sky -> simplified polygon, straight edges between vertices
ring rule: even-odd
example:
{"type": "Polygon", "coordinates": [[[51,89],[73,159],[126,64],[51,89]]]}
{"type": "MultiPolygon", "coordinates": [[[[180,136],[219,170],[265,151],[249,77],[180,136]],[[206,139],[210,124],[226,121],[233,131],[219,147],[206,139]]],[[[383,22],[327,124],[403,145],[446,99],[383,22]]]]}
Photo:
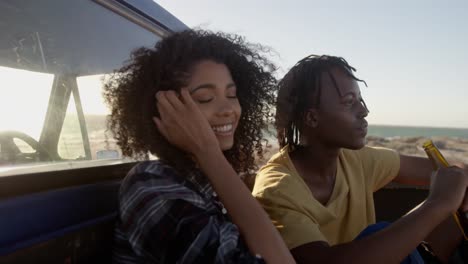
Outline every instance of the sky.
{"type": "Polygon", "coordinates": [[[270,57],[280,68],[277,75],[280,79],[298,60],[310,54],[326,54],[344,57],[353,66],[357,69],[356,75],[367,82],[369,87],[361,86],[363,96],[371,111],[368,117],[369,124],[468,128],[468,1],[322,1],[230,0],[219,1],[213,0],[188,1],[184,0],[157,0],[156,2],[190,27],[196,27],[244,35],[248,41],[262,44],[271,47],[275,52],[270,57]]]}

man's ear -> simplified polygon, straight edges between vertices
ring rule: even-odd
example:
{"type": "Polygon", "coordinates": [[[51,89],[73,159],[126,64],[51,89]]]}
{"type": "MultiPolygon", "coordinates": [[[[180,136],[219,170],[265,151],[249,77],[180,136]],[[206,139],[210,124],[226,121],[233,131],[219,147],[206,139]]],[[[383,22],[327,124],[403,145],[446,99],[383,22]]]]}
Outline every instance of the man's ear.
{"type": "Polygon", "coordinates": [[[318,109],[309,109],[306,113],[304,117],[305,120],[304,121],[306,125],[312,128],[314,128],[318,127],[319,114],[317,110],[318,109]]]}

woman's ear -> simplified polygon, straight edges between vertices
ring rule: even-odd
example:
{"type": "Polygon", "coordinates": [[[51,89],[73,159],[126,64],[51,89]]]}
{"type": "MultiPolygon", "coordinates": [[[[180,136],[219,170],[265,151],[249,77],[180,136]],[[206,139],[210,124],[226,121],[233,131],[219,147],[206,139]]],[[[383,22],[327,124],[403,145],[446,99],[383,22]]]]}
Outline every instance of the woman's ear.
{"type": "Polygon", "coordinates": [[[309,109],[306,113],[304,118],[306,119],[304,120],[306,125],[312,128],[314,128],[318,127],[318,117],[319,115],[317,110],[315,109],[309,109]]]}

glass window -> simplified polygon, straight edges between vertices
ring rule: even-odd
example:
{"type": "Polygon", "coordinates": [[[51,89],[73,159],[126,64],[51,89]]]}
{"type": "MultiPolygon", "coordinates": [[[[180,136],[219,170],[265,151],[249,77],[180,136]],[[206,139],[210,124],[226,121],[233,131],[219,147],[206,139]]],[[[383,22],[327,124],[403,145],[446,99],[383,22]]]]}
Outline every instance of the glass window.
{"type": "Polygon", "coordinates": [[[148,31],[152,24],[133,23],[126,15],[140,17],[124,7],[119,5],[123,12],[118,14],[93,1],[54,0],[42,1],[0,1],[0,71],[0,175],[10,167],[39,164],[56,165],[70,164],[70,167],[87,166],[96,160],[111,159],[120,159],[122,155],[110,133],[106,131],[106,117],[109,113],[102,99],[102,77],[121,67],[134,49],[144,46],[153,46],[160,38],[161,29],[148,31]]]}
{"type": "Polygon", "coordinates": [[[121,157],[121,152],[116,143],[116,141],[112,136],[111,132],[107,130],[107,126],[106,117],[110,114],[110,110],[105,103],[102,95],[103,83],[103,79],[104,75],[93,75],[91,76],[85,76],[77,78],[77,82],[84,114],[90,144],[91,154],[93,159],[108,159],[121,157]]]}
{"type": "Polygon", "coordinates": [[[38,141],[41,133],[46,113],[54,76],[51,74],[47,74],[5,67],[0,67],[0,131],[19,131],[27,134],[38,141]]]}
{"type": "Polygon", "coordinates": [[[17,138],[14,138],[13,140],[14,144],[18,147],[21,153],[34,153],[36,150],[30,145],[25,141],[21,139],[17,138]]]}
{"type": "Polygon", "coordinates": [[[58,153],[60,158],[70,160],[83,160],[86,158],[80,124],[73,95],[71,95],[68,105],[64,121],[58,144],[58,153]]]}
{"type": "Polygon", "coordinates": [[[54,76],[50,74],[41,73],[7,67],[0,67],[0,162],[0,166],[8,166],[41,161],[39,155],[34,155],[36,148],[35,143],[39,142],[45,118],[54,76]]]}

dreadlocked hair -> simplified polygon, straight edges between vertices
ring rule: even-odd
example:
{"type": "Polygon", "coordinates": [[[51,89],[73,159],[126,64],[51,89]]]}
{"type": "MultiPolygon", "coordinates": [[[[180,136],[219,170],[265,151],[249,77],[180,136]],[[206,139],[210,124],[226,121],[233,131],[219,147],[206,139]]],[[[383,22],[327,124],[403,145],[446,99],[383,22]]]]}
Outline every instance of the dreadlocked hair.
{"type": "Polygon", "coordinates": [[[326,55],[309,55],[298,62],[293,66],[278,84],[279,88],[278,97],[276,107],[276,126],[278,141],[281,148],[288,145],[293,149],[300,145],[300,134],[302,129],[304,116],[307,110],[312,107],[317,108],[320,106],[321,89],[322,89],[321,80],[322,73],[328,74],[339,94],[341,94],[334,76],[330,73],[331,69],[336,68],[342,69],[348,76],[357,81],[362,82],[367,86],[366,82],[356,77],[353,73],[356,71],[344,58],[326,55]]]}

